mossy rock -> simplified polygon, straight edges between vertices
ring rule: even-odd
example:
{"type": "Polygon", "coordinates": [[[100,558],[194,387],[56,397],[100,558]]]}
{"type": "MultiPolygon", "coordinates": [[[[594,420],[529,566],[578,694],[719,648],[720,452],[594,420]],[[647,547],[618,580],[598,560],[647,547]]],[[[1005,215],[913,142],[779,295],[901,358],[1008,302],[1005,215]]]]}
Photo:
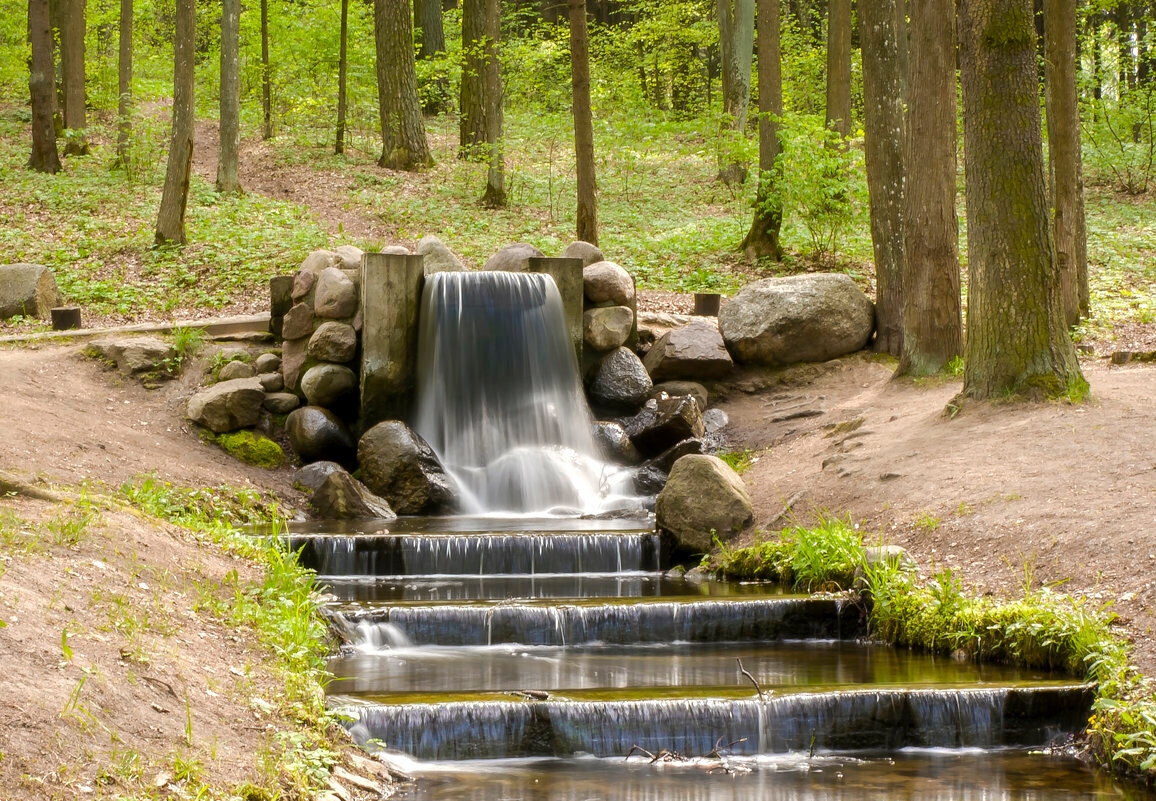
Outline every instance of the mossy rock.
{"type": "Polygon", "coordinates": [[[248,430],[242,430],[234,432],[216,435],[215,440],[219,446],[232,456],[243,462],[268,469],[276,469],[282,466],[285,460],[284,452],[278,444],[264,436],[248,430]]]}

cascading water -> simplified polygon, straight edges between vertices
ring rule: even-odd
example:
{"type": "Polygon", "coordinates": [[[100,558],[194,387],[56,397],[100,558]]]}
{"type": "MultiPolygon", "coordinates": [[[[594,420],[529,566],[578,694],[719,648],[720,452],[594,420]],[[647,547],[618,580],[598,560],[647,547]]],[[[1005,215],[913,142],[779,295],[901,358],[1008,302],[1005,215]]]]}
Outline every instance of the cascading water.
{"type": "Polygon", "coordinates": [[[565,327],[561,297],[552,278],[544,274],[492,272],[444,272],[427,277],[422,299],[419,341],[416,430],[428,441],[461,490],[461,510],[466,513],[560,514],[595,513],[638,507],[632,493],[632,472],[599,459],[591,428],[592,421],[579,380],[575,356],[565,327]]]}

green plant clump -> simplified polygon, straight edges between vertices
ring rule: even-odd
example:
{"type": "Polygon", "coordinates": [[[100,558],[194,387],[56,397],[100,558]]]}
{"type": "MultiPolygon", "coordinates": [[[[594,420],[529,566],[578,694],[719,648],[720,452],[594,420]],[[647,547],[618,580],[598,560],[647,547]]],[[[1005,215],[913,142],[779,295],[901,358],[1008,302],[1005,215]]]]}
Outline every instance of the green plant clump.
{"type": "Polygon", "coordinates": [[[243,462],[268,469],[276,469],[284,465],[285,457],[283,450],[277,443],[262,435],[248,430],[243,430],[229,433],[219,434],[214,438],[217,444],[228,453],[243,462]]]}
{"type": "Polygon", "coordinates": [[[742,549],[723,549],[717,557],[706,560],[707,567],[723,576],[780,581],[800,589],[846,589],[853,583],[855,571],[864,561],[864,549],[861,536],[849,519],[835,518],[821,515],[813,527],[793,526],[782,531],[778,540],[767,540],[742,549]]]}

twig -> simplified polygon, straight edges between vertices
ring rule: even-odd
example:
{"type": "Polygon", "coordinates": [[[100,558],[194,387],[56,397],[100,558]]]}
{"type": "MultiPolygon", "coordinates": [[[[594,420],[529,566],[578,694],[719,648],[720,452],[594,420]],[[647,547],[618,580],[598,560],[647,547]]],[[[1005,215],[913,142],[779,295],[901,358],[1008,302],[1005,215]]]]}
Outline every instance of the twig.
{"type": "Polygon", "coordinates": [[[629,759],[636,751],[639,752],[652,760],[652,762],[658,758],[655,755],[635,743],[625,756],[625,759],[629,759]]]}
{"type": "Polygon", "coordinates": [[[723,756],[722,751],[728,750],[734,746],[746,742],[747,738],[743,738],[730,742],[725,745],[722,745],[723,738],[720,736],[716,742],[713,750],[708,753],[707,757],[722,760],[723,756]]]}
{"type": "Polygon", "coordinates": [[[736,659],[740,672],[751,681],[759,695],[760,701],[766,702],[765,695],[755,677],[748,671],[744,667],[740,657],[736,659]]]}
{"type": "Polygon", "coordinates": [[[784,518],[792,513],[794,505],[800,501],[806,492],[800,491],[793,494],[784,504],[783,508],[772,518],[763,525],[764,529],[769,531],[784,518]]]}

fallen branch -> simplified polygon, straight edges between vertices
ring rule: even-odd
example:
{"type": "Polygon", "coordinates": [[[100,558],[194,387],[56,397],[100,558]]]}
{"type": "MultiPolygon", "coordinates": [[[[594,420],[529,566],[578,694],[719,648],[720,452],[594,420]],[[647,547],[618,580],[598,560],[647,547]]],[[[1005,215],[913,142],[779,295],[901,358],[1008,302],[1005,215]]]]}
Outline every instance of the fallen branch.
{"type": "MultiPolygon", "coordinates": [[[[741,658],[736,658],[739,670],[742,674],[751,681],[755,688],[761,701],[765,703],[766,698],[758,682],[750,672],[746,670],[742,663],[741,658]]],[[[742,742],[741,740],[735,742],[742,742]]]]}
{"type": "Polygon", "coordinates": [[[71,500],[70,496],[51,490],[33,485],[23,481],[12,474],[0,471],[0,494],[16,494],[35,499],[56,502],[62,502],[71,500]]]}

